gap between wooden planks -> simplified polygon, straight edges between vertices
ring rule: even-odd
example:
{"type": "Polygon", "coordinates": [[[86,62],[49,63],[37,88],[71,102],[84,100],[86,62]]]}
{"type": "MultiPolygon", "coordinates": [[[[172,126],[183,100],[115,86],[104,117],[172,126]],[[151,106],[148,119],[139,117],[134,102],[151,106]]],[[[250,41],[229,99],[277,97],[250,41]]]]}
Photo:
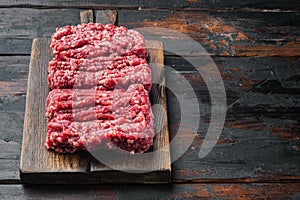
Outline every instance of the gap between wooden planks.
{"type": "MultiPolygon", "coordinates": [[[[20,176],[23,183],[35,183],[54,184],[75,183],[88,184],[111,183],[168,183],[171,179],[171,166],[169,146],[169,137],[167,116],[160,112],[154,112],[156,123],[156,127],[163,127],[155,136],[153,150],[165,149],[157,155],[155,154],[151,157],[139,163],[131,162],[125,166],[123,163],[116,160],[116,164],[120,170],[114,170],[104,165],[95,159],[87,152],[80,152],[73,154],[58,154],[45,149],[44,143],[47,133],[47,126],[45,114],[45,100],[49,90],[47,82],[47,69],[49,60],[53,57],[50,47],[50,39],[45,39],[38,38],[33,41],[31,58],[29,72],[24,125],[22,149],[21,153],[20,176]],[[150,171],[144,174],[144,170],[150,171]],[[122,169],[129,171],[125,173],[122,169]],[[129,173],[131,171],[136,173],[129,173]]],[[[158,85],[153,85],[150,95],[151,103],[158,104],[167,110],[166,96],[164,88],[165,82],[164,70],[163,66],[164,60],[164,54],[162,42],[156,41],[146,41],[146,45],[149,55],[149,62],[154,63],[152,67],[152,77],[160,81],[158,85]]],[[[96,22],[109,23],[116,23],[117,19],[117,12],[109,10],[95,11],[96,17],[96,22]]],[[[81,22],[86,23],[93,21],[94,17],[94,12],[90,10],[80,12],[81,22]]]]}

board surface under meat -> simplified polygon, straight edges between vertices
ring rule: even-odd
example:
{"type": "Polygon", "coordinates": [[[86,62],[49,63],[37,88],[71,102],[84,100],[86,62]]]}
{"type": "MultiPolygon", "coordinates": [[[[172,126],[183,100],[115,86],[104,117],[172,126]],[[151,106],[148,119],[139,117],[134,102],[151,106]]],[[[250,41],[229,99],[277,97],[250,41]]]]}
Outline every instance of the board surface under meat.
{"type": "Polygon", "coordinates": [[[54,57],[49,63],[48,70],[48,83],[51,90],[47,96],[46,105],[46,112],[48,132],[45,144],[48,150],[53,150],[59,153],[71,153],[83,150],[93,151],[103,148],[120,148],[131,153],[144,153],[152,146],[154,134],[154,121],[149,98],[149,92],[151,88],[151,70],[146,60],[147,54],[144,37],[136,31],[110,24],[104,25],[97,23],[90,23],[58,28],[52,36],[51,47],[53,51],[54,57]]]}

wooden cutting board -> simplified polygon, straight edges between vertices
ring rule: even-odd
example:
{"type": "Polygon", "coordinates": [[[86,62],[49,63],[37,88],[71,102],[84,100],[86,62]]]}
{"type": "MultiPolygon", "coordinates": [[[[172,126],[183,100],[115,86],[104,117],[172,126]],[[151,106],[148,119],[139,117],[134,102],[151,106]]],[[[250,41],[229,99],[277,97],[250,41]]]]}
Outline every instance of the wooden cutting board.
{"type": "MultiPolygon", "coordinates": [[[[121,162],[117,159],[114,164],[119,170],[113,169],[104,165],[87,152],[80,152],[72,154],[58,154],[51,151],[47,151],[44,145],[47,133],[47,126],[45,114],[45,100],[49,90],[47,82],[47,72],[48,62],[52,59],[53,55],[50,46],[50,39],[46,38],[36,38],[33,41],[29,72],[23,135],[20,169],[20,176],[23,183],[44,184],[65,184],[72,183],[87,184],[122,183],[166,183],[170,182],[171,176],[171,166],[169,144],[168,122],[166,113],[159,109],[154,111],[157,132],[154,141],[153,151],[162,150],[159,154],[152,154],[140,162],[134,162],[136,159],[128,158],[127,162],[121,162]]],[[[163,44],[158,41],[146,41],[146,45],[149,55],[149,63],[152,63],[152,76],[158,84],[154,84],[150,93],[150,97],[152,104],[158,104],[167,112],[167,104],[165,90],[165,80],[163,64],[164,58],[163,44]]],[[[115,11],[105,11],[96,11],[96,21],[115,22],[117,18],[115,11]]],[[[81,14],[81,20],[86,23],[93,19],[94,11],[83,11],[81,14]]]]}

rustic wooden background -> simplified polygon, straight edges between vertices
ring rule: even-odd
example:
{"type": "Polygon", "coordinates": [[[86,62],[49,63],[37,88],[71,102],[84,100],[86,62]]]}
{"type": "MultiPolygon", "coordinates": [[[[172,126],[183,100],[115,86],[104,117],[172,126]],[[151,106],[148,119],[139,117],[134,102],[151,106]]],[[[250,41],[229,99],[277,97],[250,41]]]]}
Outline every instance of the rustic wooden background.
{"type": "MultiPolygon", "coordinates": [[[[99,199],[153,199],[162,198],[179,199],[186,198],[190,199],[209,198],[213,199],[226,198],[300,199],[300,27],[300,5],[298,0],[267,0],[263,1],[253,0],[238,1],[234,0],[209,0],[139,1],[135,0],[123,1],[90,0],[86,1],[6,0],[1,0],[0,5],[0,123],[0,199],[70,199],[99,199]],[[165,63],[182,73],[193,86],[199,99],[201,114],[198,133],[190,149],[172,165],[172,185],[126,185],[60,186],[22,185],[19,176],[19,167],[29,63],[32,40],[37,37],[49,37],[56,27],[80,23],[80,12],[84,9],[118,9],[118,24],[133,28],[151,26],[170,28],[189,35],[203,46],[212,57],[221,73],[226,89],[228,108],[225,126],[217,145],[209,155],[200,161],[197,155],[210,120],[210,99],[207,88],[202,78],[190,64],[180,57],[166,53],[165,63]]],[[[171,137],[176,132],[179,122],[180,110],[173,95],[168,92],[169,120],[171,137]]],[[[167,81],[172,84],[175,74],[167,74],[167,81]]],[[[188,136],[189,130],[185,130],[188,136]]]]}

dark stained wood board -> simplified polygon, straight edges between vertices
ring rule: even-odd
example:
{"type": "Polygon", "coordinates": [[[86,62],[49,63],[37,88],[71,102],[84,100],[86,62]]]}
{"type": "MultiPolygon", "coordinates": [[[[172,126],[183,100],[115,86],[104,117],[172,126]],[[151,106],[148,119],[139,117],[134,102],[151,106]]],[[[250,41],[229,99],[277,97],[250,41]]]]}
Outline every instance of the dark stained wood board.
{"type": "MultiPolygon", "coordinates": [[[[296,12],[270,12],[262,10],[254,11],[243,11],[233,10],[229,12],[219,12],[218,10],[206,11],[183,11],[148,9],[142,10],[122,9],[118,11],[118,24],[131,28],[135,28],[149,26],[168,28],[184,33],[191,37],[206,49],[209,54],[219,56],[265,57],[269,56],[292,57],[300,56],[299,29],[300,15],[296,12]]],[[[0,55],[30,55],[31,51],[32,39],[43,37],[49,37],[55,28],[67,25],[74,25],[80,23],[80,10],[76,9],[49,9],[17,8],[14,7],[10,8],[0,9],[2,14],[2,25],[0,41],[1,46],[0,55]],[[15,13],[22,13],[22,15],[15,15],[15,13]]],[[[195,49],[181,49],[181,54],[188,56],[201,54],[195,49]]],[[[174,36],[174,43],[176,47],[180,47],[180,42],[185,42],[174,36]]],[[[166,56],[170,55],[170,52],[165,52],[166,56]]],[[[97,15],[94,9],[95,15],[94,19],[97,15]]]]}
{"type": "MultiPolygon", "coordinates": [[[[149,183],[156,183],[169,182],[171,174],[170,156],[169,147],[169,137],[167,117],[162,110],[156,110],[155,108],[154,112],[156,129],[159,129],[155,137],[154,146],[153,151],[160,149],[166,148],[157,154],[153,154],[149,157],[143,157],[137,161],[135,157],[129,158],[132,161],[125,160],[125,162],[118,159],[114,160],[112,164],[119,167],[120,171],[113,170],[106,167],[94,158],[91,163],[91,176],[97,179],[101,177],[103,179],[102,183],[124,183],[141,182],[141,174],[143,179],[142,182],[149,183]],[[133,176],[129,173],[123,171],[133,171],[137,174],[133,176]],[[147,170],[150,171],[143,175],[143,170],[147,170]],[[126,164],[128,161],[130,164],[126,164]]],[[[152,103],[160,105],[167,113],[167,106],[166,95],[164,87],[165,83],[164,68],[162,64],[164,63],[163,48],[162,43],[157,41],[146,41],[146,46],[150,57],[149,61],[152,71],[152,76],[156,83],[158,82],[161,84],[153,84],[152,89],[150,92],[150,99],[152,103]]]]}
{"type": "MultiPolygon", "coordinates": [[[[299,165],[300,161],[299,90],[299,36],[299,3],[294,0],[282,1],[241,1],[229,0],[219,1],[209,0],[205,1],[187,0],[163,1],[99,1],[83,1],[5,0],[0,3],[2,16],[0,36],[1,51],[0,60],[0,167],[0,199],[176,199],[300,199],[300,174],[299,165]],[[190,149],[178,160],[172,164],[172,185],[66,185],[62,186],[50,185],[23,185],[19,178],[19,167],[27,85],[28,69],[33,38],[48,37],[55,26],[80,23],[79,8],[100,9],[119,9],[119,25],[138,27],[148,23],[160,27],[173,28],[194,37],[211,54],[219,69],[223,78],[230,108],[226,118],[225,129],[211,154],[203,160],[198,159],[197,154],[210,119],[210,101],[208,92],[204,82],[196,71],[184,59],[165,52],[165,64],[175,68],[192,84],[201,104],[201,124],[194,142],[190,149]],[[245,33],[248,39],[243,40],[235,35],[240,32],[245,33]],[[226,40],[231,34],[233,41],[226,40]],[[227,24],[234,29],[228,29],[227,24]]],[[[178,115],[178,108],[172,94],[167,92],[170,133],[171,138],[177,129],[175,125],[179,122],[178,115]]],[[[171,84],[174,78],[171,73],[166,73],[167,82],[171,84]]],[[[185,56],[192,51],[187,49],[185,56]]]]}
{"type": "Polygon", "coordinates": [[[298,200],[300,196],[299,190],[300,186],[300,183],[217,183],[212,184],[206,183],[186,183],[183,184],[179,183],[159,185],[139,185],[133,184],[128,185],[124,184],[116,185],[47,185],[27,185],[24,187],[21,185],[13,185],[9,184],[5,185],[0,185],[0,197],[3,199],[15,200],[26,199],[74,199],[83,200],[81,199],[94,200],[98,199],[105,200],[131,200],[176,199],[200,200],[205,199],[213,200],[234,199],[251,199],[285,200],[287,199],[298,200]]]}
{"type": "MultiPolygon", "coordinates": [[[[191,149],[172,165],[172,179],[183,181],[187,180],[195,182],[217,182],[226,180],[228,182],[241,182],[248,181],[251,176],[251,181],[300,180],[300,172],[298,166],[300,161],[299,140],[300,129],[299,122],[299,107],[296,103],[300,97],[299,93],[293,93],[300,90],[296,77],[300,72],[299,58],[259,57],[215,57],[214,61],[223,75],[227,94],[228,105],[232,105],[227,114],[226,129],[221,136],[214,152],[199,164],[197,153],[201,143],[201,138],[207,128],[208,124],[202,123],[199,129],[199,135],[192,146],[196,149],[191,149]],[[281,103],[278,98],[289,96],[285,104],[281,103]],[[248,106],[253,100],[258,98],[257,104],[248,106]],[[237,101],[243,94],[248,98],[237,101]],[[271,102],[272,105],[265,109],[265,105],[271,102]],[[269,132],[263,130],[270,126],[269,132]],[[272,101],[267,100],[270,95],[272,101]],[[258,166],[262,168],[257,172],[258,166]],[[242,152],[241,149],[249,149],[242,152]],[[276,163],[273,162],[276,155],[276,163]],[[272,80],[264,81],[268,78],[272,80]],[[285,155],[287,151],[289,156],[285,155]],[[261,82],[264,84],[256,84],[261,82]]],[[[28,67],[30,56],[1,56],[0,61],[0,77],[1,81],[0,94],[0,108],[4,108],[0,115],[2,123],[0,133],[1,137],[0,144],[1,149],[0,166],[2,170],[0,174],[0,182],[10,181],[19,182],[19,168],[27,85],[28,67]]],[[[183,74],[193,86],[204,110],[201,113],[203,122],[209,121],[210,117],[209,106],[210,102],[208,93],[204,81],[197,77],[197,73],[189,63],[182,58],[178,57],[165,56],[165,65],[174,67],[178,72],[183,74]]],[[[170,131],[171,138],[176,130],[176,125],[179,121],[179,109],[168,92],[168,104],[170,131]]],[[[167,82],[171,84],[176,82],[171,74],[166,74],[167,82]]]]}
{"type": "MultiPolygon", "coordinates": [[[[212,182],[226,181],[231,182],[240,182],[249,181],[250,176],[252,181],[257,181],[292,180],[300,180],[300,172],[298,166],[300,161],[299,150],[298,151],[300,130],[299,121],[299,105],[295,104],[300,97],[299,93],[293,93],[300,89],[295,78],[300,72],[299,58],[259,57],[215,57],[214,61],[223,75],[227,94],[228,105],[234,104],[227,114],[226,129],[221,136],[214,152],[211,156],[201,161],[201,166],[197,157],[198,148],[201,144],[201,137],[205,132],[208,125],[202,123],[199,132],[200,137],[197,137],[193,145],[197,149],[189,149],[187,153],[182,156],[181,160],[172,164],[172,179],[183,181],[187,180],[195,182],[203,181],[212,182]],[[289,96],[285,104],[280,103],[277,99],[289,96]],[[252,102],[252,99],[259,99],[256,105],[246,106],[252,102]],[[272,102],[272,106],[266,110],[264,105],[272,102]],[[237,102],[241,95],[247,95],[244,99],[237,102]],[[258,162],[261,167],[258,174],[257,170],[258,162]],[[251,93],[247,92],[252,88],[256,88],[251,93]],[[272,97],[273,101],[268,101],[268,96],[272,97]],[[270,126],[269,132],[263,130],[270,126]],[[248,149],[244,155],[242,149],[248,149]],[[276,154],[276,164],[273,158],[276,154]],[[285,156],[287,151],[290,156],[285,156]],[[273,80],[263,81],[269,78],[273,80]],[[262,82],[264,84],[256,84],[262,82]],[[238,175],[239,179],[235,179],[238,175]]],[[[0,144],[1,151],[0,160],[0,167],[2,171],[0,175],[0,182],[10,181],[19,182],[19,169],[27,85],[28,67],[30,56],[1,56],[0,61],[0,77],[1,81],[0,94],[0,108],[4,108],[0,115],[2,123],[0,133],[1,137],[0,144]]],[[[197,77],[197,73],[189,63],[182,58],[178,57],[165,56],[165,65],[174,67],[178,72],[185,76],[194,87],[201,103],[201,108],[208,108],[210,102],[208,93],[204,81],[197,77]]],[[[168,103],[170,131],[171,137],[176,131],[176,125],[179,121],[178,114],[179,109],[168,92],[167,97],[168,103]]],[[[209,121],[210,117],[209,109],[202,109],[202,121],[209,121]]],[[[166,74],[167,82],[171,84],[175,81],[170,74],[166,74]]]]}
{"type": "Polygon", "coordinates": [[[70,182],[86,182],[88,179],[88,170],[90,158],[89,154],[70,154],[60,155],[50,151],[46,151],[44,144],[47,133],[47,127],[45,115],[45,100],[48,93],[47,72],[48,63],[53,56],[50,47],[50,39],[35,39],[33,42],[32,52],[29,69],[25,114],[23,133],[23,139],[20,166],[20,177],[25,183],[52,182],[59,183],[70,182]],[[57,177],[52,173],[58,173],[57,177]],[[69,173],[69,177],[65,175],[69,173]]]}
{"type": "MultiPolygon", "coordinates": [[[[153,84],[150,94],[150,99],[153,105],[156,104],[160,105],[164,108],[166,112],[162,112],[162,110],[154,110],[156,129],[158,129],[154,143],[154,150],[161,149],[166,145],[166,151],[163,151],[157,155],[154,154],[149,157],[145,157],[141,159],[131,158],[124,160],[122,158],[114,160],[113,165],[118,167],[119,170],[113,170],[105,166],[94,158],[91,162],[90,171],[93,178],[97,179],[101,178],[103,183],[132,183],[136,182],[153,183],[163,183],[162,179],[169,183],[171,174],[170,173],[171,168],[170,163],[169,140],[168,123],[167,116],[163,114],[167,112],[167,105],[166,96],[164,88],[165,82],[164,68],[162,64],[164,63],[164,56],[163,43],[156,41],[146,41],[146,45],[149,55],[149,60],[152,72],[152,78],[154,83],[160,83],[159,85],[153,84]],[[135,176],[123,171],[134,171],[135,176]],[[147,170],[148,172],[144,174],[143,170],[147,170]]],[[[118,24],[118,12],[115,10],[90,10],[88,11],[81,11],[81,13],[89,13],[87,16],[94,14],[95,22],[106,24],[107,23],[118,24]]]]}
{"type": "Polygon", "coordinates": [[[95,9],[109,9],[113,8],[124,9],[157,9],[161,8],[165,9],[186,10],[195,10],[214,9],[218,9],[222,11],[225,11],[233,9],[254,10],[260,9],[269,10],[286,10],[284,9],[292,10],[296,10],[300,8],[297,0],[276,1],[270,0],[265,0],[263,3],[259,0],[245,0],[241,2],[234,0],[224,0],[220,1],[212,0],[207,0],[203,1],[197,0],[180,0],[164,1],[160,0],[144,1],[130,0],[124,1],[120,0],[110,1],[100,1],[94,0],[84,1],[80,0],[66,1],[54,0],[50,1],[38,0],[1,0],[0,6],[5,7],[20,6],[25,6],[37,8],[48,8],[83,8],[92,7],[95,9]]]}
{"type": "MultiPolygon", "coordinates": [[[[164,128],[156,135],[154,143],[154,151],[162,147],[168,149],[157,156],[153,156],[152,159],[143,162],[143,164],[131,162],[125,166],[118,169],[135,170],[133,171],[146,169],[152,172],[144,173],[126,173],[108,168],[94,159],[89,153],[83,152],[72,154],[61,155],[51,152],[45,150],[44,143],[46,136],[45,103],[45,99],[49,90],[47,84],[47,70],[48,62],[52,57],[49,39],[36,39],[33,41],[32,54],[30,64],[24,126],[23,140],[21,156],[20,173],[21,178],[24,183],[117,183],[121,182],[136,183],[166,183],[170,181],[171,172],[168,129],[167,126],[168,123],[166,114],[159,122],[164,123],[164,128]]],[[[166,111],[166,97],[164,87],[164,80],[163,65],[164,60],[162,43],[157,41],[147,41],[146,46],[149,51],[149,63],[159,63],[152,74],[160,78],[161,84],[152,88],[151,94],[160,94],[158,95],[151,95],[151,102],[160,104],[166,111]]],[[[107,17],[107,23],[111,22],[115,24],[117,17],[115,11],[97,11],[97,20],[102,21],[107,17]]],[[[93,13],[89,10],[80,12],[81,21],[87,23],[93,19],[93,13]]],[[[159,115],[162,113],[153,113],[159,115]]]]}

